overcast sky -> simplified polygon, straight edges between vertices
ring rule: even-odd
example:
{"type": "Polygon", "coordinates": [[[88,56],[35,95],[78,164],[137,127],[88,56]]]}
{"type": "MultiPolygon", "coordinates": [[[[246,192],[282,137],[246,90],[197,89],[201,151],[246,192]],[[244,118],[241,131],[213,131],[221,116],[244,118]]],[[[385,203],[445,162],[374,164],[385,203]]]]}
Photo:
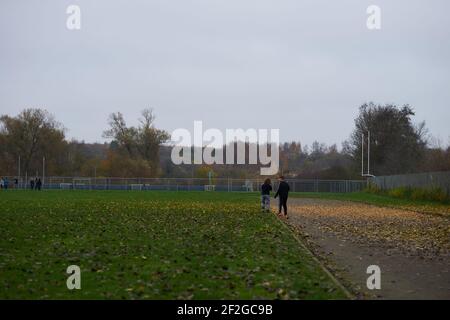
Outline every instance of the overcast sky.
{"type": "Polygon", "coordinates": [[[359,105],[367,101],[380,103],[411,104],[416,111],[416,121],[425,120],[432,134],[447,142],[450,134],[450,2],[446,0],[342,0],[271,0],[132,0],[0,0],[0,114],[15,115],[28,106],[46,108],[67,128],[67,137],[93,142],[102,140],[102,132],[106,127],[110,112],[121,111],[131,124],[135,124],[141,109],[153,107],[157,116],[156,125],[169,131],[179,128],[193,129],[193,120],[203,120],[205,128],[280,128],[281,141],[295,140],[310,145],[314,140],[339,144],[350,135],[359,105]],[[66,8],[73,3],[81,7],[81,30],[71,31],[66,28],[66,8]],[[371,3],[381,7],[381,30],[371,31],[366,28],[366,9],[371,3]]]}

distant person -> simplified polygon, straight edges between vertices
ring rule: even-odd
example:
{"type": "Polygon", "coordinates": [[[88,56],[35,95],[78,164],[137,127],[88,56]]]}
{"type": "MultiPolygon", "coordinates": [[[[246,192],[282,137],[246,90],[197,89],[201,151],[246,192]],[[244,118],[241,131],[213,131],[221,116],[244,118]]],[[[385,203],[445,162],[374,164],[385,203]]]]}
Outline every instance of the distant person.
{"type": "Polygon", "coordinates": [[[3,189],[4,183],[4,179],[2,178],[4,177],[0,178],[0,189],[3,189]]]}
{"type": "Polygon", "coordinates": [[[36,184],[36,188],[39,192],[41,190],[42,184],[41,180],[42,179],[38,178],[36,184]]]}
{"type": "Polygon", "coordinates": [[[17,189],[18,189],[18,180],[16,177],[14,180],[14,188],[17,189]]]}
{"type": "Polygon", "coordinates": [[[5,190],[7,190],[9,185],[9,181],[8,177],[5,177],[4,179],[3,186],[5,190]]]}
{"type": "Polygon", "coordinates": [[[33,190],[34,190],[35,184],[35,182],[32,178],[30,181],[30,189],[33,190]]]}
{"type": "Polygon", "coordinates": [[[261,186],[261,203],[262,211],[269,212],[270,212],[270,193],[272,190],[271,181],[268,177],[261,186]]]}
{"type": "Polygon", "coordinates": [[[288,196],[290,189],[288,183],[284,180],[284,176],[280,176],[278,180],[279,180],[279,184],[278,189],[275,195],[276,199],[279,195],[279,210],[278,215],[281,215],[282,207],[284,210],[284,216],[287,220],[288,217],[287,212],[287,204],[288,196]]]}

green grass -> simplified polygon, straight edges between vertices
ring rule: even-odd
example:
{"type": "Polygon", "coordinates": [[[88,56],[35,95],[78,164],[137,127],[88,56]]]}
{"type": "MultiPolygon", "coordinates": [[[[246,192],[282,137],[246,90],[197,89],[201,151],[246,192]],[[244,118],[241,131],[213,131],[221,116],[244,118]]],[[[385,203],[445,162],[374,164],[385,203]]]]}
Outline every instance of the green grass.
{"type": "Polygon", "coordinates": [[[337,200],[358,202],[385,207],[390,207],[411,210],[420,212],[438,214],[446,216],[450,216],[450,205],[436,201],[415,200],[405,199],[384,195],[367,192],[355,192],[353,193],[293,193],[289,196],[304,198],[316,198],[332,200],[337,200]]]}
{"type": "Polygon", "coordinates": [[[75,191],[9,191],[0,193],[0,298],[8,299],[228,299],[288,298],[293,299],[334,299],[345,298],[344,294],[298,244],[292,234],[277,221],[274,215],[259,213],[259,199],[257,195],[241,193],[173,192],[75,191]],[[74,264],[81,267],[81,290],[68,290],[66,268],[74,264]]]}

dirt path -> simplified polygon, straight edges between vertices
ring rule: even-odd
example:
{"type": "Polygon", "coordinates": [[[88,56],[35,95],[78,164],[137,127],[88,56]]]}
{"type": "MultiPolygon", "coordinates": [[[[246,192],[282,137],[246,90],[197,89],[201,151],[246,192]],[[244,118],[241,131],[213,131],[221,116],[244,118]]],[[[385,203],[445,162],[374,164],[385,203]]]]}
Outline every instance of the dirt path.
{"type": "Polygon", "coordinates": [[[328,268],[361,298],[396,299],[450,299],[450,218],[428,215],[414,212],[347,202],[315,199],[289,199],[290,217],[288,223],[297,230],[308,246],[328,268]],[[366,284],[367,277],[366,270],[369,265],[378,265],[381,270],[381,290],[368,290],[366,284]]]}

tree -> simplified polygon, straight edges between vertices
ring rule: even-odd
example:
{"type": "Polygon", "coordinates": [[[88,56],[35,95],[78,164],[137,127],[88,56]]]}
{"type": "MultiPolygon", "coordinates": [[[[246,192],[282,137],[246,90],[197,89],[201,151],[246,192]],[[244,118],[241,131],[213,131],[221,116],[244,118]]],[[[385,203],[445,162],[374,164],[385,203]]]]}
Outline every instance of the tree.
{"type": "Polygon", "coordinates": [[[152,109],[146,109],[142,111],[142,118],[139,120],[141,125],[137,128],[136,133],[136,143],[137,149],[141,157],[149,161],[154,164],[159,164],[159,153],[160,145],[168,141],[170,137],[166,131],[155,128],[153,123],[155,119],[152,109]]]}
{"type": "MultiPolygon", "coordinates": [[[[154,125],[155,116],[152,109],[146,109],[141,112],[142,117],[139,121],[139,126],[135,127],[127,125],[123,116],[120,112],[111,114],[109,118],[109,124],[110,128],[104,132],[104,137],[114,139],[111,143],[111,150],[119,154],[123,157],[128,157],[131,161],[126,162],[135,168],[131,171],[135,174],[141,172],[142,176],[157,175],[159,168],[159,150],[161,145],[169,139],[169,135],[166,131],[157,129],[154,125]]],[[[117,161],[118,157],[110,156],[108,161],[117,161]]],[[[115,168],[114,164],[110,164],[108,168],[115,168]]]]}
{"type": "Polygon", "coordinates": [[[114,142],[118,144],[121,147],[125,149],[130,157],[132,157],[136,154],[132,151],[134,150],[135,137],[136,133],[134,127],[128,128],[124,119],[122,113],[118,112],[110,114],[108,122],[110,129],[104,131],[103,136],[106,138],[111,138],[115,140],[114,142]]]}
{"type": "Polygon", "coordinates": [[[7,162],[16,162],[20,155],[22,162],[22,172],[31,174],[42,169],[42,157],[46,157],[47,163],[50,167],[54,161],[55,161],[66,145],[64,134],[64,130],[60,124],[54,120],[53,116],[45,110],[39,109],[26,109],[15,117],[4,115],[0,117],[0,136],[6,150],[3,154],[7,162]]]}
{"type": "Polygon", "coordinates": [[[413,123],[411,118],[415,115],[412,108],[408,105],[400,107],[391,104],[383,105],[376,105],[372,103],[361,105],[359,110],[359,114],[355,121],[355,128],[350,139],[350,143],[346,145],[346,149],[352,156],[355,161],[355,166],[359,166],[361,162],[361,149],[362,147],[361,138],[364,133],[366,138],[364,148],[367,148],[367,132],[370,131],[370,152],[371,173],[375,175],[387,175],[417,172],[423,159],[426,147],[426,130],[424,122],[417,125],[413,123]]]}

